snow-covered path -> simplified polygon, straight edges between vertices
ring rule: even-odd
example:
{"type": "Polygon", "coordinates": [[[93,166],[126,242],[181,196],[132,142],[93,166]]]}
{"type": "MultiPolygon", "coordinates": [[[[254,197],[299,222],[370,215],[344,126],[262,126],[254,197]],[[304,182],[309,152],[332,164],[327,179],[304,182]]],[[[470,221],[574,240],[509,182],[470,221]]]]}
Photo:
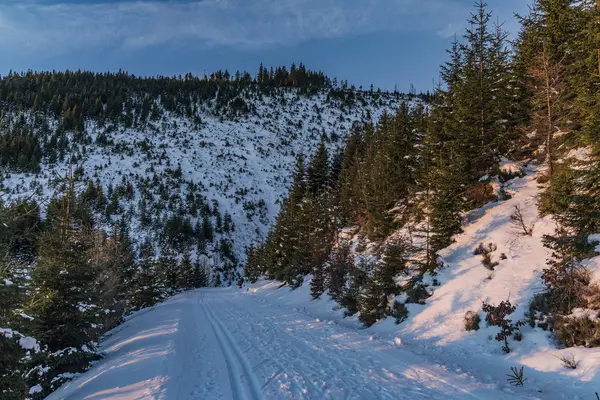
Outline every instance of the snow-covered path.
{"type": "Polygon", "coordinates": [[[452,372],[392,343],[378,341],[350,328],[317,320],[298,310],[266,303],[235,289],[203,289],[182,294],[132,317],[103,342],[102,348],[107,356],[88,372],[51,395],[49,399],[235,399],[243,400],[282,399],[501,399],[510,396],[466,374],[452,372]]]}

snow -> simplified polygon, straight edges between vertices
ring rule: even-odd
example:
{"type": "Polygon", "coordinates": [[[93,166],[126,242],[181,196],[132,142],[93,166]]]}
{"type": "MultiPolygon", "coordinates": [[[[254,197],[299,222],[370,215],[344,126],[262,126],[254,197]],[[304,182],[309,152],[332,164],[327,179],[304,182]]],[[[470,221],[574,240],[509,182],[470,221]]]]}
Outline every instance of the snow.
{"type": "Polygon", "coordinates": [[[581,308],[576,308],[572,310],[572,313],[567,317],[570,318],[586,318],[592,321],[600,321],[599,317],[600,313],[598,310],[585,309],[581,308]]]}
{"type": "Polygon", "coordinates": [[[510,173],[517,174],[521,172],[521,170],[520,166],[516,163],[502,156],[499,166],[500,171],[504,171],[508,173],[510,173]]]}
{"type": "MultiPolygon", "coordinates": [[[[325,321],[334,321],[339,325],[361,332],[369,341],[401,344],[401,348],[409,350],[452,369],[460,370],[486,382],[492,382],[498,389],[516,396],[549,399],[588,399],[599,388],[593,384],[600,375],[600,349],[576,348],[558,349],[548,332],[526,325],[521,327],[522,341],[510,340],[511,353],[505,355],[501,350],[501,343],[493,339],[500,328],[486,326],[481,308],[483,302],[497,304],[507,299],[518,308],[510,317],[513,321],[524,319],[530,301],[534,295],[544,290],[541,275],[550,252],[542,244],[542,236],[554,233],[555,224],[550,217],[539,218],[537,210],[538,187],[535,169],[504,160],[500,168],[514,173],[524,170],[528,175],[508,181],[506,190],[513,196],[507,201],[491,203],[464,216],[464,233],[456,236],[456,242],[441,252],[445,266],[435,277],[426,277],[426,281],[438,280],[439,285],[429,288],[434,292],[424,305],[406,304],[409,310],[409,318],[398,326],[392,317],[382,321],[367,329],[361,329],[356,317],[344,318],[343,311],[327,295],[316,301],[310,301],[308,278],[302,288],[292,292],[287,288],[279,288],[278,282],[263,282],[251,287],[248,292],[280,306],[302,310],[325,321]],[[481,243],[488,244],[492,242],[498,246],[491,259],[501,262],[493,272],[483,267],[480,256],[473,255],[473,250],[481,243]],[[534,224],[532,236],[523,235],[509,222],[515,205],[520,205],[526,224],[534,224]],[[507,383],[506,376],[512,366],[523,367],[528,380],[524,388],[514,388],[507,383]],[[478,312],[482,319],[480,330],[467,332],[464,328],[464,317],[467,311],[478,312]],[[575,370],[565,367],[559,358],[572,354],[580,364],[575,370]],[[499,258],[503,252],[506,256],[505,261],[499,258]]],[[[600,282],[600,256],[584,261],[595,280],[600,282]]],[[[352,239],[356,229],[344,231],[346,239],[352,239]]],[[[593,318],[598,316],[585,310],[574,310],[593,318]]],[[[593,235],[589,241],[600,240],[600,235],[593,235]]],[[[398,296],[397,300],[404,302],[407,296],[398,296]]]]}
{"type": "Polygon", "coordinates": [[[33,394],[42,392],[42,388],[41,385],[36,385],[32,387],[31,387],[29,391],[29,394],[33,394]]]}
{"type": "Polygon", "coordinates": [[[32,350],[35,352],[39,352],[40,350],[40,346],[38,342],[33,338],[29,337],[23,337],[19,339],[19,344],[23,349],[32,350]]]}
{"type": "Polygon", "coordinates": [[[5,337],[10,339],[13,337],[14,333],[12,329],[6,328],[0,328],[0,334],[5,337]]]}
{"type": "Polygon", "coordinates": [[[31,321],[35,319],[34,318],[24,313],[19,313],[18,315],[22,316],[21,317],[31,321]]]}
{"type": "Polygon", "coordinates": [[[40,345],[37,340],[31,337],[24,336],[18,332],[13,330],[9,328],[0,328],[0,335],[5,337],[9,339],[14,339],[12,338],[18,339],[17,342],[24,350],[31,350],[36,353],[40,351],[40,345]]]}
{"type": "MultiPolygon", "coordinates": [[[[372,399],[458,399],[471,398],[500,399],[511,397],[497,390],[494,383],[482,381],[468,374],[429,360],[393,343],[369,339],[361,330],[324,321],[286,303],[270,303],[280,294],[300,301],[308,292],[303,288],[291,293],[288,288],[273,291],[270,283],[262,284],[255,295],[236,289],[202,289],[181,294],[163,303],[140,312],[109,334],[100,348],[107,355],[88,372],[63,386],[47,399],[232,399],[321,399],[325,398],[372,399]]],[[[319,301],[302,304],[321,306],[319,301]]]]}
{"type": "MultiPolygon", "coordinates": [[[[183,293],[157,306],[137,312],[107,336],[99,348],[106,356],[88,372],[66,384],[47,399],[230,399],[338,399],[460,399],[467,398],[490,399],[516,398],[529,399],[590,399],[598,388],[596,384],[600,371],[600,349],[575,348],[557,349],[548,332],[526,325],[522,327],[523,341],[510,340],[511,353],[504,354],[494,337],[499,328],[487,327],[483,319],[478,331],[465,331],[464,316],[467,311],[477,312],[483,317],[482,302],[496,304],[508,298],[517,307],[510,319],[524,319],[530,299],[544,288],[540,277],[549,253],[541,241],[543,235],[554,233],[555,225],[549,217],[539,218],[536,205],[539,191],[534,168],[523,168],[527,174],[507,183],[512,199],[489,204],[464,216],[464,233],[456,236],[456,242],[441,252],[445,267],[434,277],[439,284],[424,305],[408,304],[409,318],[398,326],[391,317],[364,329],[356,316],[344,317],[344,310],[326,295],[315,301],[310,296],[310,276],[306,277],[302,286],[295,290],[276,282],[263,280],[240,289],[204,289],[183,293]],[[501,262],[493,271],[486,269],[472,252],[481,242],[497,244],[491,259],[501,262]],[[515,205],[520,205],[526,223],[535,225],[531,236],[522,235],[509,221],[515,205]],[[525,387],[512,387],[505,378],[511,367],[524,368],[526,380],[525,387]],[[577,369],[567,369],[559,358],[572,356],[580,362],[577,369]]],[[[600,271],[600,256],[586,261],[593,272],[600,271]]],[[[574,315],[597,317],[586,310],[574,310],[574,315]]],[[[344,234],[350,238],[357,230],[349,227],[344,234]]],[[[524,167],[515,165],[505,169],[515,172],[524,167]]]]}
{"type": "MultiPolygon", "coordinates": [[[[238,289],[204,289],[183,293],[163,303],[128,316],[125,323],[109,333],[99,346],[105,358],[48,397],[48,399],[287,399],[357,398],[364,399],[452,399],[471,398],[590,399],[599,388],[596,383],[600,377],[600,349],[575,348],[558,349],[547,331],[527,326],[522,327],[523,341],[510,341],[511,352],[505,355],[494,337],[499,328],[486,326],[483,317],[479,331],[464,331],[464,315],[469,311],[481,313],[482,302],[497,304],[508,298],[517,308],[510,319],[524,319],[531,298],[544,289],[540,276],[550,252],[541,243],[542,235],[554,233],[555,224],[550,217],[539,218],[536,205],[539,190],[534,170],[502,158],[500,169],[513,174],[525,169],[526,176],[511,180],[505,190],[513,197],[507,201],[492,203],[464,215],[464,233],[456,236],[456,242],[440,253],[446,267],[425,280],[440,282],[424,305],[408,304],[409,318],[398,326],[391,317],[365,329],[355,316],[345,318],[343,309],[326,295],[312,302],[309,291],[310,277],[294,292],[279,282],[263,281],[238,289]],[[481,258],[472,254],[479,243],[495,243],[498,248],[491,257],[500,263],[492,272],[481,265],[481,258]],[[534,225],[532,236],[522,235],[509,223],[515,206],[520,204],[526,223],[534,225]],[[528,380],[523,388],[510,387],[505,376],[512,366],[523,367],[528,380]],[[580,364],[576,370],[565,368],[559,358],[571,354],[580,364]]],[[[90,144],[81,164],[87,177],[98,176],[104,185],[119,182],[124,171],[134,171],[147,178],[151,169],[162,172],[181,163],[185,179],[203,184],[209,202],[217,199],[221,213],[230,212],[235,222],[234,244],[241,258],[245,247],[263,237],[278,211],[278,200],[286,192],[296,153],[310,154],[319,139],[321,125],[330,133],[344,134],[364,110],[358,107],[347,111],[345,123],[338,120],[343,111],[325,102],[322,94],[306,99],[287,92],[285,109],[275,97],[257,105],[257,115],[237,121],[222,120],[209,114],[202,115],[203,126],[195,129],[187,120],[167,115],[159,132],[119,129],[110,134],[110,139],[125,146],[148,139],[155,149],[165,150],[167,159],[158,164],[156,154],[116,154],[111,150],[90,144]],[[243,203],[256,203],[260,200],[266,200],[266,217],[248,216],[243,203]],[[248,193],[240,202],[235,192],[247,189],[248,193]]],[[[13,174],[2,181],[10,199],[28,194],[37,187],[42,189],[42,200],[47,200],[56,189],[51,183],[54,174],[64,175],[66,164],[42,165],[41,175],[13,174]]],[[[38,342],[9,329],[0,329],[0,335],[16,339],[24,349],[39,351],[38,342]]],[[[375,119],[385,110],[395,109],[398,99],[367,106],[375,119]]],[[[600,282],[600,256],[584,261],[594,281],[600,282]]],[[[130,236],[142,241],[148,233],[135,222],[130,236]]],[[[571,315],[598,319],[598,314],[578,308],[571,315]]],[[[351,239],[359,228],[349,227],[340,233],[340,238],[351,239]]],[[[586,149],[578,149],[568,155],[579,160],[586,158],[586,149]]],[[[201,255],[203,265],[214,265],[215,259],[201,255]]],[[[86,127],[93,136],[101,132],[93,123],[86,127]]],[[[123,208],[137,208],[138,195],[123,208]]],[[[590,236],[590,242],[600,241],[599,234],[590,236]]],[[[90,306],[81,302],[80,310],[87,310],[90,306]]],[[[397,297],[397,301],[406,302],[405,294],[397,297]]]]}
{"type": "MultiPolygon", "coordinates": [[[[139,179],[152,178],[155,171],[158,176],[181,165],[184,181],[197,183],[209,203],[217,201],[220,214],[230,213],[236,229],[231,235],[238,260],[244,260],[246,247],[264,239],[279,210],[279,200],[287,193],[297,154],[311,156],[323,132],[329,137],[338,136],[327,145],[332,150],[341,145],[355,122],[364,121],[369,112],[375,122],[385,112],[393,113],[407,97],[383,93],[374,96],[357,94],[357,104],[345,105],[335,100],[327,100],[327,90],[306,97],[293,89],[286,89],[271,95],[264,95],[258,98],[251,92],[246,100],[257,113],[239,117],[216,115],[210,105],[204,104],[199,105],[201,124],[197,126],[193,120],[164,111],[160,120],[151,122],[145,128],[99,127],[94,121],[86,121],[86,132],[93,140],[102,134],[115,144],[104,147],[94,142],[87,144],[85,154],[80,154],[77,166],[82,168],[84,177],[102,182],[105,194],[109,184],[118,185],[125,176],[134,184],[136,193],[131,201],[119,200],[123,210],[134,209],[134,215],[139,217],[139,179]],[[149,151],[140,151],[140,143],[148,143],[149,151]],[[262,199],[265,205],[263,210],[258,205],[262,199]]],[[[35,194],[39,203],[46,203],[54,194],[62,192],[56,184],[56,177],[64,177],[69,168],[66,162],[54,164],[42,163],[40,174],[14,173],[0,178],[6,202],[35,194]]],[[[130,236],[140,243],[148,237],[154,239],[151,232],[141,226],[138,219],[134,218],[130,236]]],[[[168,189],[186,199],[187,185],[177,185],[168,189]]],[[[112,231],[113,223],[105,225],[107,231],[112,231]]],[[[215,264],[211,256],[206,265],[215,264]]],[[[176,207],[164,211],[177,211],[176,207]]],[[[169,184],[164,178],[161,183],[169,184]]]]}

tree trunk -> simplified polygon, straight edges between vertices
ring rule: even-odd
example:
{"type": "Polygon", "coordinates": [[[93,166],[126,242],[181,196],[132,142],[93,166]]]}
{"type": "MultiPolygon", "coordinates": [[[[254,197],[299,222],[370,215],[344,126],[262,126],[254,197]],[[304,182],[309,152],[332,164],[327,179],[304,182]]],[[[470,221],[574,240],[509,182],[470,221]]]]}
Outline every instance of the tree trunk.
{"type": "Polygon", "coordinates": [[[552,140],[553,122],[552,120],[553,116],[552,114],[551,83],[549,61],[548,57],[546,53],[545,44],[543,47],[543,65],[545,77],[545,90],[547,113],[547,128],[546,151],[546,162],[548,166],[548,176],[551,178],[553,174],[552,155],[552,140]]]}

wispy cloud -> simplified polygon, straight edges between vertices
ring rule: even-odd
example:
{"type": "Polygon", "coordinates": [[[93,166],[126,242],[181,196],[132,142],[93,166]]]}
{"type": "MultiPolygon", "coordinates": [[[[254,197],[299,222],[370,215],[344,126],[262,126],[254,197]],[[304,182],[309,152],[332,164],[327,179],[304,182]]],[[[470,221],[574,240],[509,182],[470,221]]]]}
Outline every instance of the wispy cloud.
{"type": "Polygon", "coordinates": [[[454,37],[455,36],[460,36],[464,30],[465,25],[464,24],[460,24],[450,23],[445,26],[441,29],[437,31],[438,36],[439,36],[445,39],[454,37]]]}
{"type": "Polygon", "coordinates": [[[414,30],[442,33],[450,21],[460,21],[465,15],[466,2],[457,0],[271,0],[138,1],[30,0],[17,2],[4,2],[0,7],[0,49],[17,54],[39,53],[56,55],[83,49],[119,48],[129,50],[170,43],[191,43],[204,46],[224,45],[247,49],[276,45],[289,45],[313,39],[332,38],[383,31],[414,30]]]}

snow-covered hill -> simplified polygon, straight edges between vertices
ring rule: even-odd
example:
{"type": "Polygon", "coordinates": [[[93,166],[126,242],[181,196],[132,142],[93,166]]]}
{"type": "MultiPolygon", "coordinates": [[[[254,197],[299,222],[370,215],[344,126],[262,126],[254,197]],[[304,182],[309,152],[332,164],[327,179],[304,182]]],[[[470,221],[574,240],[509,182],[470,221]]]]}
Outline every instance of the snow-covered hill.
{"type": "MultiPolygon", "coordinates": [[[[456,242],[441,252],[446,266],[434,278],[439,282],[424,305],[409,304],[409,318],[398,326],[391,317],[365,329],[356,317],[345,317],[342,309],[326,295],[317,300],[310,299],[310,278],[296,291],[273,281],[261,281],[243,288],[202,290],[182,294],[153,308],[141,311],[109,335],[101,346],[107,357],[88,372],[51,395],[49,399],[106,398],[117,395],[127,399],[230,398],[252,399],[291,398],[305,399],[340,398],[380,399],[455,398],[499,399],[506,398],[541,399],[591,399],[597,389],[600,352],[596,349],[573,348],[557,349],[548,332],[527,325],[521,327],[522,341],[510,340],[511,353],[501,352],[501,343],[493,339],[500,328],[487,326],[483,319],[477,331],[465,331],[465,312],[480,312],[483,302],[496,304],[509,298],[517,307],[510,319],[525,319],[529,301],[542,287],[540,276],[548,254],[541,242],[542,235],[555,231],[551,218],[538,218],[537,207],[538,184],[534,167],[528,167],[526,176],[512,180],[506,188],[512,199],[490,204],[465,216],[464,233],[456,237],[456,242]],[[497,244],[491,260],[500,262],[492,271],[486,269],[473,251],[481,242],[497,244]],[[515,205],[520,205],[526,224],[534,226],[532,236],[522,235],[510,222],[515,205]],[[523,367],[526,380],[524,387],[513,387],[506,379],[511,367],[523,367]],[[567,369],[559,358],[571,353],[580,364],[577,369],[567,369]]],[[[587,265],[598,279],[599,257],[588,261],[587,265]]]]}
{"type": "MultiPolygon", "coordinates": [[[[520,328],[522,340],[509,340],[511,351],[508,355],[501,350],[502,344],[494,338],[501,328],[487,325],[481,310],[484,303],[496,305],[507,299],[517,308],[509,317],[512,321],[529,320],[528,307],[534,295],[543,291],[544,287],[541,277],[550,251],[542,245],[542,235],[554,233],[555,225],[551,217],[538,217],[537,202],[539,191],[535,166],[526,167],[527,176],[509,181],[505,188],[512,198],[508,200],[489,204],[465,215],[464,233],[457,235],[455,243],[441,252],[445,267],[430,279],[432,295],[424,304],[406,304],[409,312],[408,318],[398,326],[391,317],[363,330],[357,317],[345,317],[342,309],[326,296],[311,302],[308,280],[300,290],[293,292],[274,283],[262,283],[251,289],[256,296],[272,303],[301,309],[313,316],[359,330],[382,343],[401,343],[403,347],[444,365],[452,370],[475,376],[499,389],[516,397],[571,399],[593,398],[600,370],[599,349],[579,347],[560,349],[553,340],[550,332],[526,324],[520,328]],[[492,242],[497,248],[492,254],[492,261],[499,262],[492,272],[482,265],[482,257],[473,253],[480,243],[488,246],[492,242]],[[505,379],[511,367],[523,367],[527,381],[524,388],[513,388],[505,379]],[[524,235],[510,220],[516,206],[520,206],[526,225],[533,226],[532,236],[524,235]],[[480,314],[480,330],[470,331],[465,330],[465,314],[470,311],[480,314]],[[579,363],[576,369],[567,368],[561,358],[572,357],[579,363]]],[[[600,281],[600,256],[584,262],[595,281],[600,281]]]]}
{"type": "Polygon", "coordinates": [[[326,90],[308,96],[295,89],[277,89],[268,94],[254,92],[246,94],[245,100],[252,112],[245,114],[214,111],[209,104],[198,105],[198,114],[193,118],[179,117],[165,111],[158,121],[149,120],[143,127],[131,128],[109,124],[102,126],[91,120],[87,121],[84,135],[89,138],[85,146],[72,145],[64,161],[51,164],[45,159],[38,174],[8,173],[0,182],[5,202],[37,192],[36,200],[45,202],[61,190],[57,182],[67,175],[69,160],[74,160],[73,169],[83,191],[87,180],[99,181],[110,200],[109,186],[122,193],[126,192],[126,184],[132,184],[134,194],[119,197],[109,216],[102,216],[101,223],[108,229],[124,215],[130,219],[130,237],[139,242],[148,236],[156,242],[166,219],[175,214],[189,218],[192,225],[202,222],[201,212],[191,213],[192,203],[199,208],[206,207],[215,226],[218,220],[213,210],[218,209],[221,218],[230,214],[234,227],[233,232],[218,232],[206,251],[215,255],[220,236],[232,242],[238,261],[243,260],[246,247],[263,239],[279,209],[278,201],[286,193],[297,155],[310,156],[322,135],[326,136],[330,149],[338,148],[355,123],[370,119],[377,120],[383,112],[392,112],[407,98],[397,94],[356,92],[352,102],[328,98],[326,90]],[[140,222],[141,206],[154,222],[152,227],[142,226],[140,222]]]}

